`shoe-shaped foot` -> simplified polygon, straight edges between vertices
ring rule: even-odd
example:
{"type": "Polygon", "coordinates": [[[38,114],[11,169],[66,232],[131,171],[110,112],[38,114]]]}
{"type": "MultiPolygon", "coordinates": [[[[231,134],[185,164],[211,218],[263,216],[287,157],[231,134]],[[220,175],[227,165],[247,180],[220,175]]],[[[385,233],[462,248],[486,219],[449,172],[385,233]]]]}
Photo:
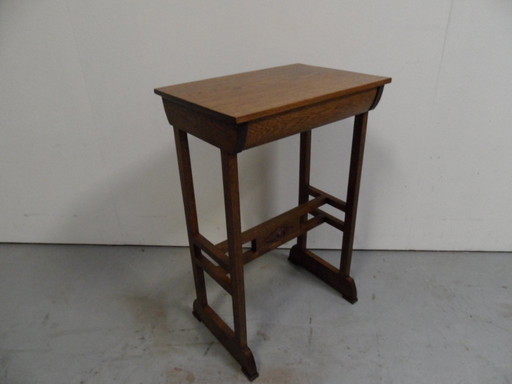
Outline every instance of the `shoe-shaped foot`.
{"type": "Polygon", "coordinates": [[[345,300],[352,304],[357,303],[357,289],[353,278],[349,276],[345,276],[340,273],[339,269],[335,267],[314,253],[307,249],[301,249],[296,245],[291,248],[288,260],[292,263],[304,268],[339,292],[345,300]]]}
{"type": "Polygon", "coordinates": [[[242,371],[249,381],[252,381],[256,379],[259,375],[259,374],[257,371],[257,370],[250,371],[248,370],[244,367],[242,367],[242,371]]]}
{"type": "Polygon", "coordinates": [[[199,304],[196,298],[193,303],[193,308],[192,313],[195,318],[200,322],[202,322],[202,320],[199,315],[199,311],[196,309],[199,305],[199,304]]]}

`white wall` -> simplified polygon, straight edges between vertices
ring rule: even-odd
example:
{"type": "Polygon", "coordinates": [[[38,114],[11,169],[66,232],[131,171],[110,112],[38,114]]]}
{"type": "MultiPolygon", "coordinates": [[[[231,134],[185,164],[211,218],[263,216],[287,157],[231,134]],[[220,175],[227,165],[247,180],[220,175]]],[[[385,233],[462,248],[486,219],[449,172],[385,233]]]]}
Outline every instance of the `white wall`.
{"type": "MultiPolygon", "coordinates": [[[[185,229],[172,133],[166,121],[160,99],[152,93],[153,87],[297,62],[390,76],[394,77],[376,110],[370,114],[356,241],[356,248],[388,249],[512,250],[512,111],[509,94],[512,89],[512,4],[511,0],[431,0],[357,1],[227,0],[209,1],[1,0],[0,9],[0,241],[131,244],[186,244],[185,229]]],[[[249,227],[296,204],[298,141],[295,137],[241,154],[244,227],[249,227]]],[[[314,185],[345,197],[351,120],[313,131],[314,185]]],[[[213,241],[224,238],[219,156],[213,148],[195,139],[191,140],[202,229],[213,241]]],[[[311,237],[311,247],[340,247],[339,233],[323,227],[311,237]]]]}

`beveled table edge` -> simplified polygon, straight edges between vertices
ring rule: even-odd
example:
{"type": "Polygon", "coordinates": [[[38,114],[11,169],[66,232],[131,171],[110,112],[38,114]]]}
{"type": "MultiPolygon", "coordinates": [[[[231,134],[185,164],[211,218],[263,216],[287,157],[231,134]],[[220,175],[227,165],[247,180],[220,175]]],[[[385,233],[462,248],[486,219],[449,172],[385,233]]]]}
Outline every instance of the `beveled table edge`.
{"type": "Polygon", "coordinates": [[[369,82],[357,87],[347,88],[338,91],[320,95],[316,97],[301,100],[297,102],[290,103],[244,115],[238,116],[232,116],[178,97],[165,92],[165,89],[173,86],[191,84],[206,80],[223,78],[271,69],[295,65],[299,65],[329,69],[331,70],[336,68],[330,68],[297,63],[295,64],[265,68],[257,70],[242,72],[234,74],[220,76],[199,80],[171,85],[157,88],[154,89],[154,93],[167,100],[183,106],[221,119],[227,122],[238,124],[249,122],[255,120],[309,105],[359,93],[368,90],[381,87],[392,82],[392,78],[367,74],[358,72],[339,70],[345,72],[374,77],[375,81],[369,82]]]}

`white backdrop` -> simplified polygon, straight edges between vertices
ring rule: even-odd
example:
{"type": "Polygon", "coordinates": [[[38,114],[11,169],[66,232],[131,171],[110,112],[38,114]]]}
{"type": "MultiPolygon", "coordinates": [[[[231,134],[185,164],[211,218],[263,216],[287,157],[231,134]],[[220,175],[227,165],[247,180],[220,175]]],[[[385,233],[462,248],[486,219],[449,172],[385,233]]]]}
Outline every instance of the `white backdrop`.
{"type": "MultiPolygon", "coordinates": [[[[512,109],[510,105],[512,85],[512,4],[510,0],[277,1],[273,0],[164,1],[64,0],[1,0],[0,9],[0,242],[31,242],[182,245],[187,242],[172,133],[166,121],[160,99],[152,93],[154,87],[297,62],[394,77],[392,84],[386,87],[380,104],[370,116],[355,247],[369,249],[512,250],[512,109]]],[[[246,228],[294,206],[297,198],[298,138],[294,137],[241,154],[243,221],[246,228]]],[[[313,184],[341,197],[345,197],[351,120],[313,131],[313,184]]],[[[195,139],[191,141],[201,228],[214,242],[225,237],[218,151],[195,139]]],[[[340,248],[340,234],[323,226],[311,236],[311,247],[340,248]]]]}

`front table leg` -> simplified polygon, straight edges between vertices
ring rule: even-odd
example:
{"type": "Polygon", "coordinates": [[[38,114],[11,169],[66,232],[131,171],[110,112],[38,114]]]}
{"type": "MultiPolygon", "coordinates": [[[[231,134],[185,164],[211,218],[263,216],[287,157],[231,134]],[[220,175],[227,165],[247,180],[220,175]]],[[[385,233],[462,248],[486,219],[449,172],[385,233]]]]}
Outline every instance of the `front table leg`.
{"type": "Polygon", "coordinates": [[[242,370],[251,381],[256,378],[258,374],[252,353],[247,345],[246,313],[245,308],[244,273],[243,266],[244,267],[242,242],[241,237],[241,226],[238,173],[237,155],[221,151],[222,168],[224,192],[225,209],[227,232],[229,262],[232,287],[232,299],[235,334],[234,332],[235,341],[240,350],[240,356],[235,356],[242,366],[242,370]]]}
{"type": "Polygon", "coordinates": [[[194,190],[191,164],[187,133],[175,127],[174,132],[177,156],[184,207],[188,236],[192,261],[192,266],[197,300],[197,305],[203,307],[207,306],[207,297],[205,283],[204,272],[193,260],[199,257],[201,252],[199,248],[194,244],[193,239],[199,232],[197,213],[194,190]]]}

